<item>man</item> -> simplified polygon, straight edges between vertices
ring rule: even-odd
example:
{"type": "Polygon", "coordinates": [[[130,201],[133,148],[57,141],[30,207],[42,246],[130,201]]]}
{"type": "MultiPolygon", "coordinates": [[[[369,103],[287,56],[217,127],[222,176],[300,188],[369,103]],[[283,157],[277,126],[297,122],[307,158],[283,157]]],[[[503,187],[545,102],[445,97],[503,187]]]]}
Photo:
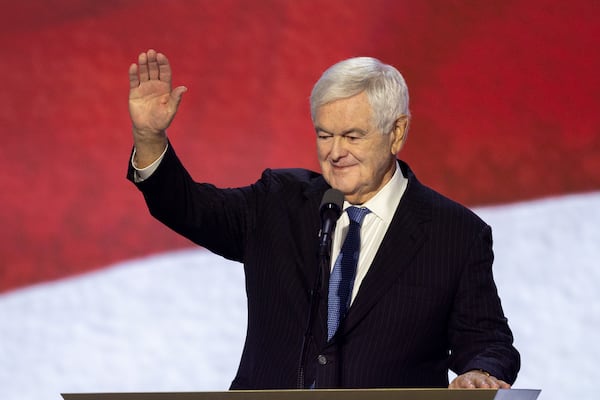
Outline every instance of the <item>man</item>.
{"type": "Polygon", "coordinates": [[[297,387],[299,373],[303,387],[447,387],[449,368],[457,374],[450,388],[509,388],[516,378],[520,361],[493,282],[491,229],[472,212],[421,184],[405,162],[395,159],[407,138],[409,117],[407,88],[399,71],[372,58],[355,58],[340,62],[325,72],[312,91],[311,108],[322,174],[300,169],[266,170],[257,182],[244,188],[224,189],[194,182],[180,162],[166,134],[186,87],[171,88],[171,69],[166,56],[149,49],[129,68],[130,88],[129,108],[133,125],[134,149],[128,176],[143,193],[151,214],[180,234],[218,254],[244,263],[248,304],[248,326],[246,342],[232,389],[269,389],[297,387]],[[320,227],[319,202],[330,187],[343,192],[344,210],[334,231],[330,270],[323,283],[308,341],[303,343],[311,302],[310,290],[319,271],[317,258],[318,232],[320,227]],[[335,296],[341,293],[337,274],[348,252],[355,255],[348,299],[335,301],[335,296]],[[299,368],[300,353],[303,347],[307,362],[299,368]],[[348,216],[361,212],[360,222],[348,216]],[[358,249],[349,250],[350,236],[358,249]]]}

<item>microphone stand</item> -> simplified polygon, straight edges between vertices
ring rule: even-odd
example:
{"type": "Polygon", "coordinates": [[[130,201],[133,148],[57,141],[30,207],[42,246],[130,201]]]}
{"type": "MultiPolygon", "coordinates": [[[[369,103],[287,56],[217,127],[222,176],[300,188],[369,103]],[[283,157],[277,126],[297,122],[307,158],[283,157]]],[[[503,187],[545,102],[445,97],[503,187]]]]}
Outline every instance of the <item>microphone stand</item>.
{"type": "Polygon", "coordinates": [[[305,332],[302,343],[297,376],[297,389],[306,389],[305,375],[306,361],[309,351],[310,346],[314,338],[313,333],[315,323],[315,319],[318,313],[323,283],[326,279],[329,273],[331,257],[331,241],[335,228],[336,222],[340,215],[342,210],[344,199],[342,191],[331,188],[325,192],[319,209],[319,213],[321,218],[321,230],[318,236],[319,240],[318,267],[313,287],[310,293],[310,300],[308,318],[305,332]]]}
{"type": "Polygon", "coordinates": [[[307,325],[302,344],[297,379],[297,389],[306,389],[305,375],[306,359],[308,355],[308,350],[313,338],[313,329],[320,302],[322,286],[330,267],[331,253],[331,236],[325,238],[323,243],[319,246],[318,263],[318,269],[313,287],[310,293],[310,304],[307,325]]]}

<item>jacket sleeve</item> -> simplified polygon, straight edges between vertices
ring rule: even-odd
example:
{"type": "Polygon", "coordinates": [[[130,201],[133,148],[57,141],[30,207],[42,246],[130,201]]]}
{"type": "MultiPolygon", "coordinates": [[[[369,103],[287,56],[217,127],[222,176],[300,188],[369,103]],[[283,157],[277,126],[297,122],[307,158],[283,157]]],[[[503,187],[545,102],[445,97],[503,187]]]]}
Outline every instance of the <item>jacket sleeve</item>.
{"type": "Polygon", "coordinates": [[[500,379],[512,384],[515,380],[520,367],[520,357],[518,352],[513,346],[513,337],[503,312],[501,304],[493,278],[492,269],[493,256],[491,228],[487,224],[473,241],[464,267],[462,271],[449,323],[449,337],[451,349],[450,368],[459,375],[471,370],[481,369],[500,379]]]}
{"type": "Polygon", "coordinates": [[[250,186],[233,189],[220,189],[208,183],[198,183],[193,180],[178,158],[172,145],[170,143],[163,159],[154,173],[147,179],[141,182],[134,182],[134,170],[130,163],[127,176],[143,194],[150,213],[157,219],[173,230],[195,243],[231,260],[243,262],[246,239],[251,232],[256,221],[257,205],[257,197],[266,191],[266,184],[263,179],[250,186]]]}

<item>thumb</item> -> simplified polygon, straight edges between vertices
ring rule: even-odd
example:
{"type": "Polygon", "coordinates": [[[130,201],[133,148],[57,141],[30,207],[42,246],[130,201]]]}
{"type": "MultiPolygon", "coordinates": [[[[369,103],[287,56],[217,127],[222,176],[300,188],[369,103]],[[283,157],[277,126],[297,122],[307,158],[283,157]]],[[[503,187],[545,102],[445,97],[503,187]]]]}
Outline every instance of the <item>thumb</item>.
{"type": "Polygon", "coordinates": [[[183,86],[179,86],[172,90],[171,95],[172,98],[175,102],[177,106],[178,106],[182,99],[184,93],[188,91],[187,87],[183,86]]]}

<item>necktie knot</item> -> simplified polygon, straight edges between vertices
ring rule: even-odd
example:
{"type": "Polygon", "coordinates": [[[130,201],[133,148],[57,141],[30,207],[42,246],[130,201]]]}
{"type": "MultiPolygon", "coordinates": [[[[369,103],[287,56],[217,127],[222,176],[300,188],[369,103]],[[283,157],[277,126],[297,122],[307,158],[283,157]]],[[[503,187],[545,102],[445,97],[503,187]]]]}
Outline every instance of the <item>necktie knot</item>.
{"type": "Polygon", "coordinates": [[[371,211],[367,208],[362,208],[354,206],[353,206],[346,208],[346,211],[349,217],[350,221],[356,223],[360,225],[362,224],[364,217],[371,211]]]}

